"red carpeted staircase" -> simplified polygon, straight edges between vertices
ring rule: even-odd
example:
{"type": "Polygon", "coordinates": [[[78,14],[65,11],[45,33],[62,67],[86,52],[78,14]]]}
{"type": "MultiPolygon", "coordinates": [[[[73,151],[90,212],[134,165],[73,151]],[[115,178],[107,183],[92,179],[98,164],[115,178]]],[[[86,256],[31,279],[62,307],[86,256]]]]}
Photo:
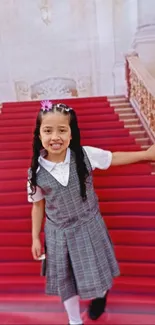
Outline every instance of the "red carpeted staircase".
{"type": "MultiPolygon", "coordinates": [[[[27,201],[26,187],[27,171],[30,162],[32,141],[32,134],[36,115],[39,109],[39,102],[4,103],[0,120],[0,324],[66,324],[67,320],[62,306],[56,296],[51,298],[44,296],[44,278],[40,278],[40,263],[33,261],[31,254],[31,206],[27,201]]],[[[106,171],[95,170],[94,175],[94,182],[96,191],[99,196],[101,211],[110,233],[121,270],[121,277],[115,280],[114,286],[109,296],[110,319],[106,324],[146,324],[149,319],[149,324],[155,324],[155,317],[153,313],[155,302],[155,175],[154,164],[140,162],[131,166],[112,167],[106,171]],[[144,308],[146,315],[140,316],[144,308]]],[[[78,117],[83,145],[89,145],[115,151],[132,151],[145,149],[150,145],[150,141],[130,104],[123,97],[113,98],[99,97],[97,98],[67,99],[63,101],[76,109],[78,117]]],[[[81,307],[83,312],[88,302],[83,302],[81,307]]],[[[104,324],[102,317],[97,324],[104,324]]],[[[85,324],[94,324],[87,319],[85,324]]]]}

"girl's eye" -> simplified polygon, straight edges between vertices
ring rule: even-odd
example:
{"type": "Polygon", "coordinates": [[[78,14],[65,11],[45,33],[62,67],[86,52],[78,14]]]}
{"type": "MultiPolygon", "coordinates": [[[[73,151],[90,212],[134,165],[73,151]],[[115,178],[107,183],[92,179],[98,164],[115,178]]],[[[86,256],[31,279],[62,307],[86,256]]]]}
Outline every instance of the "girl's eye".
{"type": "Polygon", "coordinates": [[[48,130],[45,130],[45,133],[50,133],[52,131],[48,130]]]}
{"type": "Polygon", "coordinates": [[[63,129],[59,131],[62,133],[64,133],[66,131],[63,129]]]}

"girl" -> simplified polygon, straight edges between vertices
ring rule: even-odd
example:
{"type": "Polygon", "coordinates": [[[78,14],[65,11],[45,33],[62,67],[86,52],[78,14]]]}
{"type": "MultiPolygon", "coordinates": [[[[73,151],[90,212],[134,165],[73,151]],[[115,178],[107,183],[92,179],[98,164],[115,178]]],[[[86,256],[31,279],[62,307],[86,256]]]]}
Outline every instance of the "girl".
{"type": "Polygon", "coordinates": [[[32,211],[32,255],[35,260],[39,259],[42,251],[41,247],[40,236],[41,227],[44,215],[46,212],[45,232],[46,254],[46,293],[50,295],[59,295],[64,303],[68,316],[70,325],[82,324],[79,306],[79,298],[92,300],[88,310],[89,317],[94,320],[98,318],[105,310],[107,294],[112,286],[113,278],[119,275],[119,268],[114,254],[113,247],[99,209],[98,200],[94,191],[92,176],[92,172],[95,168],[106,169],[111,165],[117,165],[133,163],[142,160],[155,160],[155,145],[145,151],[123,153],[119,152],[113,153],[96,148],[90,147],[81,147],[80,140],[80,133],[75,112],[73,109],[63,104],[53,104],[48,101],[41,102],[41,110],[37,116],[36,125],[33,142],[33,155],[29,175],[28,198],[29,202],[33,202],[32,211]]]}

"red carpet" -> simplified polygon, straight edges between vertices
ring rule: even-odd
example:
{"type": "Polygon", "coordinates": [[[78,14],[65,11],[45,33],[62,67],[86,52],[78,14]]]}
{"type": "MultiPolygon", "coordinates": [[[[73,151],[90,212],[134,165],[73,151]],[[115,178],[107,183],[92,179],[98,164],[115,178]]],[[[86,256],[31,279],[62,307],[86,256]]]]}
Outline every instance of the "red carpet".
{"type": "MultiPolygon", "coordinates": [[[[62,306],[57,297],[45,297],[44,292],[44,279],[39,276],[41,263],[32,261],[31,250],[31,221],[30,216],[31,206],[27,203],[26,186],[27,169],[30,161],[32,133],[36,114],[39,108],[38,102],[28,103],[6,103],[3,107],[3,113],[0,117],[0,241],[0,324],[67,324],[67,319],[62,306]]],[[[134,324],[155,324],[155,250],[155,176],[151,175],[152,167],[150,163],[140,163],[128,166],[112,167],[106,171],[95,170],[94,175],[94,184],[99,198],[101,211],[114,244],[116,255],[120,265],[121,277],[115,280],[114,286],[108,298],[107,319],[101,318],[96,324],[109,324],[113,325],[134,324]]],[[[76,99],[68,99],[63,101],[77,110],[83,145],[90,145],[115,151],[126,150],[140,150],[140,146],[136,144],[134,137],[130,135],[129,130],[124,127],[124,122],[119,120],[119,116],[104,97],[76,99]]],[[[88,302],[81,302],[81,309],[86,324],[94,324],[86,316],[85,309],[88,302]]]]}

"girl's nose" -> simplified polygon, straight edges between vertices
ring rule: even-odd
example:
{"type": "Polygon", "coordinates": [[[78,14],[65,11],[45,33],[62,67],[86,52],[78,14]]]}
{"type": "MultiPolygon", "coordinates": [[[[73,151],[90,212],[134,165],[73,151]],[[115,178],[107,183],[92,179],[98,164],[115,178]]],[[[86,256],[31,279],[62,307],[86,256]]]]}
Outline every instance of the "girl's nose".
{"type": "Polygon", "coordinates": [[[52,132],[51,137],[52,140],[56,140],[60,137],[59,136],[58,132],[52,132]]]}

